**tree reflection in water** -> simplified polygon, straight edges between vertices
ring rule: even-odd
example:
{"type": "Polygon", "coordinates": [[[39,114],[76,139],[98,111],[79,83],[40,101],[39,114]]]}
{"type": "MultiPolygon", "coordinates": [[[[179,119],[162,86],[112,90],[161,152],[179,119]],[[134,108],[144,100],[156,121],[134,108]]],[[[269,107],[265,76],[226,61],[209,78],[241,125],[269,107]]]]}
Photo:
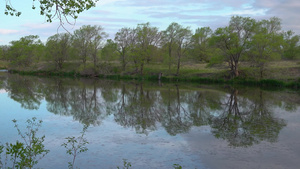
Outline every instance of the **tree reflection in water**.
{"type": "Polygon", "coordinates": [[[43,98],[43,96],[41,92],[40,92],[43,84],[38,81],[38,79],[37,79],[33,81],[27,78],[17,75],[13,76],[8,77],[5,82],[3,85],[5,89],[5,90],[9,91],[9,97],[16,101],[17,102],[21,103],[22,108],[33,110],[34,109],[38,109],[40,105],[43,98]]]}
{"type": "Polygon", "coordinates": [[[238,93],[238,89],[231,89],[230,95],[228,97],[225,103],[222,104],[224,107],[221,114],[217,116],[212,118],[210,124],[212,128],[212,132],[217,138],[221,138],[227,140],[231,146],[250,146],[258,143],[263,140],[271,142],[275,142],[277,140],[280,130],[287,124],[281,119],[275,118],[271,112],[271,106],[266,105],[266,101],[263,97],[263,92],[259,90],[259,93],[252,93],[256,95],[255,100],[250,100],[243,98],[245,100],[242,102],[239,101],[238,93]]]}
{"type": "MultiPolygon", "coordinates": [[[[160,125],[171,135],[175,135],[188,132],[194,126],[211,126],[211,131],[214,136],[227,140],[231,146],[249,146],[263,141],[275,142],[280,131],[286,124],[282,119],[276,118],[272,112],[274,108],[279,107],[289,110],[295,110],[296,103],[294,104],[285,103],[271,92],[267,92],[260,89],[240,89],[228,88],[220,89],[198,88],[191,90],[175,84],[166,84],[162,86],[139,82],[122,82],[106,80],[88,79],[51,78],[43,78],[14,75],[10,75],[6,78],[2,78],[1,87],[8,91],[8,95],[14,100],[20,103],[22,107],[29,109],[38,109],[43,99],[47,101],[47,107],[48,111],[58,115],[71,116],[76,120],[86,125],[100,125],[103,120],[110,116],[120,125],[127,128],[134,128],[137,133],[144,134],[157,130],[160,125]]],[[[295,95],[296,99],[299,99],[299,95],[295,95]]]]}
{"type": "Polygon", "coordinates": [[[125,84],[122,84],[121,95],[117,105],[117,111],[114,112],[115,121],[122,126],[127,127],[134,127],[137,133],[142,133],[147,134],[151,131],[157,130],[156,123],[160,118],[159,112],[156,106],[156,93],[148,90],[144,91],[143,84],[141,83],[139,84],[134,84],[134,86],[128,90],[125,86],[125,84]]]}

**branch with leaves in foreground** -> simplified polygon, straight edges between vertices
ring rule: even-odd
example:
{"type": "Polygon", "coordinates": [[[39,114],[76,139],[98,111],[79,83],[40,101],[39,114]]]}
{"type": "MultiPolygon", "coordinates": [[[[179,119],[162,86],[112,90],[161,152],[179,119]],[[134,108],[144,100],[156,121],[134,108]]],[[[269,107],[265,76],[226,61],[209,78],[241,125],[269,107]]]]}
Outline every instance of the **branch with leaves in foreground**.
{"type": "MultiPolygon", "coordinates": [[[[40,2],[39,3],[39,7],[40,15],[45,16],[46,22],[50,22],[51,23],[54,19],[58,19],[60,22],[60,26],[64,27],[64,23],[66,22],[70,24],[72,23],[68,19],[72,19],[76,20],[81,12],[88,10],[93,7],[95,7],[98,0],[33,0],[32,7],[33,11],[37,8],[36,1],[40,2]]],[[[5,15],[16,16],[18,17],[23,13],[18,10],[14,8],[12,3],[11,0],[4,0],[6,1],[6,5],[4,13],[5,15]]]]}

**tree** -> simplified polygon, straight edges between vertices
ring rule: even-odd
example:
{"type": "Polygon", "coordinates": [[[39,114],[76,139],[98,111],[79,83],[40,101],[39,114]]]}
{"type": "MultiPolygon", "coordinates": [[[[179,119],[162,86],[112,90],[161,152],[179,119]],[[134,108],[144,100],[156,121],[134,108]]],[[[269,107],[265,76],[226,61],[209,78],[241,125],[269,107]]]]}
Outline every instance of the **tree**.
{"type": "Polygon", "coordinates": [[[54,61],[56,66],[56,69],[62,69],[62,66],[69,56],[71,44],[71,35],[67,33],[63,33],[61,34],[57,34],[52,36],[48,38],[46,46],[48,57],[50,59],[54,61]]]}
{"type": "MultiPolygon", "coordinates": [[[[74,19],[78,19],[78,14],[91,8],[95,6],[98,0],[33,0],[32,9],[36,9],[36,5],[35,2],[38,1],[39,3],[40,15],[46,16],[45,17],[47,22],[52,22],[52,20],[56,18],[60,20],[60,26],[63,26],[64,22],[65,21],[69,23],[70,23],[68,17],[70,17],[74,19]]],[[[5,0],[6,2],[5,14],[7,15],[16,16],[20,16],[21,12],[14,8],[11,2],[11,0],[5,0]]]]}
{"type": "Polygon", "coordinates": [[[175,22],[174,22],[170,24],[165,31],[161,32],[163,33],[162,43],[167,46],[168,50],[169,60],[169,71],[171,68],[171,60],[173,53],[173,51],[175,47],[175,43],[177,35],[179,31],[182,27],[182,26],[175,22]]]}
{"type": "Polygon", "coordinates": [[[8,52],[9,61],[10,61],[12,65],[17,66],[21,66],[23,67],[30,66],[33,62],[37,58],[39,58],[39,54],[37,51],[38,48],[44,45],[42,43],[39,39],[39,36],[35,35],[30,35],[21,38],[17,41],[11,41],[11,46],[8,52]]]}
{"type": "Polygon", "coordinates": [[[171,67],[171,57],[174,55],[178,56],[177,57],[177,69],[176,73],[178,76],[180,67],[180,62],[181,58],[186,52],[187,47],[190,45],[190,39],[192,35],[191,31],[189,27],[183,28],[183,26],[178,24],[179,23],[172,22],[164,32],[163,30],[163,36],[162,40],[163,44],[167,46],[168,50],[169,60],[169,70],[171,67]]]}
{"type": "Polygon", "coordinates": [[[115,36],[115,40],[117,44],[118,48],[117,49],[120,55],[122,66],[123,71],[125,71],[126,66],[128,61],[127,60],[128,54],[131,46],[134,46],[135,43],[136,31],[135,29],[127,28],[123,28],[117,32],[115,36]]]}
{"type": "Polygon", "coordinates": [[[208,43],[211,36],[213,32],[210,28],[211,27],[203,27],[201,28],[197,28],[194,35],[193,35],[191,40],[192,45],[192,49],[191,52],[193,56],[196,56],[196,58],[207,62],[208,60],[209,62],[209,55],[213,52],[209,50],[209,43],[208,43]]]}
{"type": "Polygon", "coordinates": [[[108,37],[108,34],[104,32],[104,31],[103,27],[99,26],[95,26],[91,27],[91,32],[92,38],[91,36],[90,42],[91,46],[90,47],[91,55],[94,65],[94,67],[96,67],[98,60],[98,53],[103,45],[103,41],[108,37]]]}
{"type": "Polygon", "coordinates": [[[242,55],[245,54],[247,47],[253,33],[255,26],[255,20],[248,17],[234,16],[233,16],[230,21],[229,26],[221,28],[218,28],[214,33],[212,37],[212,43],[223,51],[224,56],[224,60],[228,62],[229,67],[231,71],[231,76],[235,77],[239,76],[239,61],[242,55]]]}
{"type": "Polygon", "coordinates": [[[102,49],[101,50],[101,58],[107,61],[109,60],[113,60],[114,59],[118,56],[117,47],[117,42],[116,44],[113,40],[109,39],[106,42],[106,43],[102,49]]]}
{"type": "Polygon", "coordinates": [[[274,17],[269,20],[264,20],[257,22],[255,29],[255,32],[251,39],[250,45],[247,53],[250,55],[250,61],[252,61],[256,66],[260,68],[260,78],[263,78],[263,75],[264,69],[267,63],[268,62],[277,58],[278,59],[280,58],[282,49],[280,48],[282,47],[284,43],[283,36],[280,32],[281,28],[281,23],[279,18],[274,17]]]}
{"type": "Polygon", "coordinates": [[[3,45],[1,46],[0,47],[0,60],[7,60],[8,58],[7,59],[8,55],[7,57],[8,53],[8,52],[10,48],[11,47],[7,45],[3,45]]]}
{"type": "Polygon", "coordinates": [[[78,50],[78,54],[83,63],[85,68],[85,66],[87,60],[89,56],[93,61],[94,65],[95,68],[98,61],[97,55],[102,45],[102,41],[108,36],[103,30],[104,29],[100,26],[96,26],[84,25],[79,29],[74,31],[73,42],[74,47],[78,50]]]}
{"type": "Polygon", "coordinates": [[[161,35],[159,32],[157,27],[151,27],[149,21],[148,23],[142,24],[138,24],[137,28],[136,29],[136,46],[132,46],[134,47],[132,48],[134,53],[132,56],[133,56],[136,64],[136,66],[140,68],[140,74],[143,75],[143,71],[145,62],[150,60],[151,58],[151,46],[155,46],[158,45],[161,37],[161,35]]]}
{"type": "Polygon", "coordinates": [[[190,38],[191,40],[192,33],[189,27],[183,28],[182,26],[182,28],[178,30],[178,34],[175,41],[176,45],[177,61],[177,69],[176,74],[178,77],[180,68],[181,60],[182,56],[184,56],[188,49],[191,43],[190,38]]]}
{"type": "Polygon", "coordinates": [[[283,57],[286,59],[291,59],[291,60],[295,59],[299,59],[300,57],[300,49],[299,42],[300,38],[299,35],[294,35],[294,32],[290,30],[290,31],[285,32],[284,37],[285,42],[284,49],[283,57]]]}

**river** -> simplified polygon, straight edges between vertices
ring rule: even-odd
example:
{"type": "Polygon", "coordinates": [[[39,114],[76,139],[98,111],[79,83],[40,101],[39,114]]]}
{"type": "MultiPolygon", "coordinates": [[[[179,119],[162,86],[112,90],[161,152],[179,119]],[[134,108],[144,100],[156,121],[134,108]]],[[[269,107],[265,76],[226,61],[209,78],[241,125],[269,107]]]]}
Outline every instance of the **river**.
{"type": "MultiPolygon", "coordinates": [[[[75,168],[112,168],[123,167],[123,160],[130,162],[133,168],[173,168],[175,163],[187,169],[193,168],[202,169],[267,168],[299,168],[300,161],[300,92],[285,89],[279,90],[264,89],[249,87],[235,87],[227,85],[203,85],[199,84],[126,81],[119,81],[81,78],[76,80],[71,78],[24,76],[6,73],[0,73],[0,99],[1,103],[0,114],[0,141],[2,145],[22,140],[12,120],[15,119],[21,131],[26,131],[26,120],[35,117],[43,122],[37,133],[39,137],[45,134],[44,147],[51,151],[44,157],[33,168],[68,168],[68,162],[72,161],[73,157],[67,154],[62,144],[67,141],[66,137],[80,137],[84,125],[88,126],[84,136],[88,143],[85,147],[89,150],[76,155],[75,168]]],[[[11,161],[2,153],[2,164],[11,165],[11,161]]]]}

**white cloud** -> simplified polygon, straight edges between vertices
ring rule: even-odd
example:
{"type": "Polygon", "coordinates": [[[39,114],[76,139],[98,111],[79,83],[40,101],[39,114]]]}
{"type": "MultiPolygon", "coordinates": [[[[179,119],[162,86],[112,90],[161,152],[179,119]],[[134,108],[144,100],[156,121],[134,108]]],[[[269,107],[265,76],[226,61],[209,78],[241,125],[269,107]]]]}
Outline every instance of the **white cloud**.
{"type": "Polygon", "coordinates": [[[53,28],[54,25],[49,23],[41,23],[43,24],[35,23],[26,23],[21,26],[24,27],[31,29],[42,29],[49,28],[53,28]]]}
{"type": "Polygon", "coordinates": [[[253,7],[256,8],[267,9],[265,15],[262,16],[262,18],[269,18],[274,16],[282,19],[282,26],[284,30],[292,30],[297,33],[295,34],[300,34],[300,28],[299,24],[300,12],[299,13],[300,5],[300,1],[298,0],[284,0],[286,1],[278,0],[256,0],[254,4],[253,2],[253,7]]]}
{"type": "MultiPolygon", "coordinates": [[[[198,27],[208,26],[215,30],[218,27],[222,27],[227,25],[232,15],[238,15],[250,17],[257,19],[268,19],[274,16],[278,17],[282,19],[282,26],[285,31],[291,29],[300,35],[300,27],[298,23],[300,16],[299,10],[300,8],[300,0],[235,0],[101,0],[97,2],[96,7],[84,12],[80,14],[75,26],[69,25],[65,23],[67,30],[71,32],[83,25],[101,25],[112,36],[120,29],[124,27],[134,27],[140,23],[150,22],[152,26],[157,26],[161,30],[165,29],[171,22],[176,22],[185,26],[191,26],[193,30],[198,27]]],[[[1,39],[8,42],[12,40],[14,33],[24,36],[32,34],[38,34],[43,40],[58,32],[67,32],[61,28],[58,31],[59,25],[58,21],[51,23],[45,23],[43,17],[32,17],[40,15],[28,12],[33,16],[24,15],[10,19],[5,18],[0,15],[0,19],[7,19],[1,27],[0,34],[6,35],[11,35],[1,39]]],[[[24,14],[28,13],[24,10],[24,14]]]]}
{"type": "Polygon", "coordinates": [[[115,3],[116,2],[125,1],[127,0],[101,0],[97,2],[96,5],[97,6],[102,6],[115,3]]]}
{"type": "Polygon", "coordinates": [[[18,33],[21,31],[10,29],[0,29],[0,34],[5,35],[18,33]]]}
{"type": "Polygon", "coordinates": [[[3,89],[0,89],[0,93],[7,93],[7,91],[3,89]]]}
{"type": "Polygon", "coordinates": [[[230,15],[228,16],[237,15],[250,15],[255,16],[260,15],[258,16],[265,15],[267,11],[267,9],[262,9],[256,10],[252,9],[248,9],[246,10],[233,11],[226,14],[224,15],[230,15]]]}

